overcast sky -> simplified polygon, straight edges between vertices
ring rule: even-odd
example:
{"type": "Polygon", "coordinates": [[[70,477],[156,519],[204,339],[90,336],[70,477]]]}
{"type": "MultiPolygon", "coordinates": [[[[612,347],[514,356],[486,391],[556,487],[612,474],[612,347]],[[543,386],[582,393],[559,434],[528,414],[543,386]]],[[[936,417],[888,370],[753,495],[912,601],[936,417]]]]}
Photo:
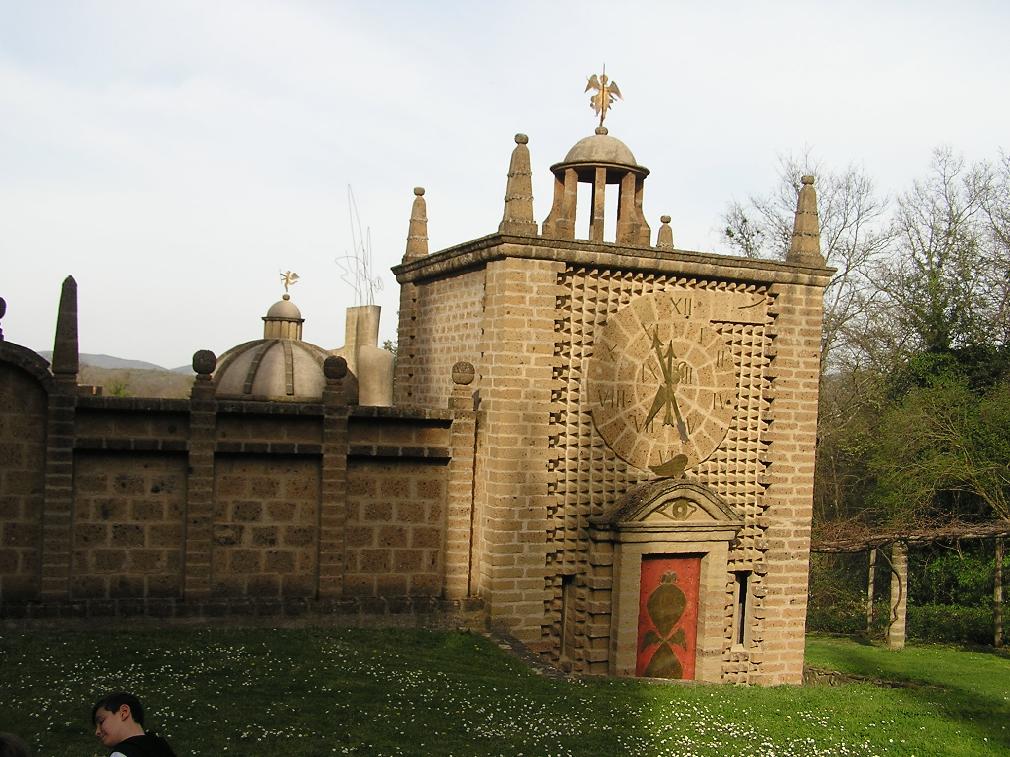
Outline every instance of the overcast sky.
{"type": "Polygon", "coordinates": [[[729,201],[772,188],[779,156],[809,149],[830,167],[861,166],[892,196],[925,171],[933,148],[947,144],[971,159],[993,159],[1010,146],[1008,85],[1010,6],[1003,2],[658,2],[654,3],[508,2],[67,2],[0,0],[0,294],[9,304],[2,326],[7,341],[51,350],[60,282],[70,273],[79,281],[80,349],[179,367],[198,349],[223,350],[262,335],[261,315],[284,292],[277,273],[290,269],[302,275],[291,294],[306,319],[304,337],[328,349],[343,344],[343,311],[355,298],[335,260],[353,251],[347,188],[353,187],[362,226],[370,229],[374,272],[381,279],[382,338],[394,338],[399,288],[389,270],[403,255],[414,185],[426,186],[431,251],[494,232],[501,219],[507,167],[516,131],[529,134],[537,221],[547,216],[551,198],[550,166],[596,126],[583,86],[604,64],[623,94],[606,123],[648,169],[644,210],[655,232],[660,214],[669,213],[677,247],[719,252],[719,217],[729,201]]]}

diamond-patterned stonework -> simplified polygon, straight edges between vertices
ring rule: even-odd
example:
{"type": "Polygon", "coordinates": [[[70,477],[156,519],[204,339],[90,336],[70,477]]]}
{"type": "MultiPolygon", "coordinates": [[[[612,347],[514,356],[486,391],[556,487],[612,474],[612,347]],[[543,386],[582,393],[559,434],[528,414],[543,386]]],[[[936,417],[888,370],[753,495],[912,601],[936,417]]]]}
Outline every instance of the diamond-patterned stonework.
{"type": "MultiPolygon", "coordinates": [[[[732,570],[748,570],[761,561],[764,466],[762,460],[769,380],[767,374],[771,341],[768,335],[774,299],[765,287],[720,281],[575,267],[570,267],[557,279],[563,293],[558,296],[557,355],[560,359],[554,375],[551,449],[554,481],[548,486],[553,496],[549,516],[549,570],[546,635],[558,638],[562,625],[561,611],[562,575],[584,574],[589,568],[588,519],[603,516],[628,488],[655,475],[628,464],[611,450],[594,427],[590,395],[587,390],[587,372],[596,341],[609,318],[641,297],[664,292],[685,309],[693,301],[704,305],[690,315],[709,324],[731,350],[736,373],[737,407],[723,440],[709,457],[688,470],[684,476],[712,488],[743,518],[745,524],[730,555],[732,570]]],[[[574,619],[576,640],[592,622],[588,612],[576,611],[574,619]]],[[[590,599],[594,590],[583,587],[577,598],[590,599]]],[[[727,606],[732,613],[732,585],[727,586],[727,606]]]]}

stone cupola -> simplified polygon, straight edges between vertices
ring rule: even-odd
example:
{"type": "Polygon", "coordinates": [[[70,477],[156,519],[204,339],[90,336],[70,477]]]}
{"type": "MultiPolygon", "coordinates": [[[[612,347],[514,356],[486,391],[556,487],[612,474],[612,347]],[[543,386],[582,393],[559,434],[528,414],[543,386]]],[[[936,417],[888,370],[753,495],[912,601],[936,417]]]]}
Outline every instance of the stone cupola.
{"type": "Polygon", "coordinates": [[[325,382],[322,366],[329,353],[320,347],[302,340],[302,328],[304,321],[298,308],[286,292],[281,300],[272,305],[263,319],[264,325],[263,338],[235,346],[224,353],[218,361],[214,377],[217,387],[217,396],[227,398],[316,401],[321,397],[325,382]]]}
{"type": "Polygon", "coordinates": [[[264,339],[287,339],[300,340],[302,336],[302,327],[304,320],[299,309],[291,300],[289,294],[285,293],[280,300],[270,307],[267,313],[263,318],[264,324],[264,339]]]}
{"type": "Polygon", "coordinates": [[[580,140],[571,148],[563,161],[550,167],[555,177],[553,206],[542,226],[542,236],[562,239],[574,239],[578,183],[588,183],[592,185],[589,241],[603,241],[606,187],[617,184],[618,193],[616,243],[646,246],[650,244],[650,229],[643,213],[643,187],[650,170],[638,164],[631,150],[620,140],[609,135],[607,127],[599,126],[593,135],[580,140]]]}

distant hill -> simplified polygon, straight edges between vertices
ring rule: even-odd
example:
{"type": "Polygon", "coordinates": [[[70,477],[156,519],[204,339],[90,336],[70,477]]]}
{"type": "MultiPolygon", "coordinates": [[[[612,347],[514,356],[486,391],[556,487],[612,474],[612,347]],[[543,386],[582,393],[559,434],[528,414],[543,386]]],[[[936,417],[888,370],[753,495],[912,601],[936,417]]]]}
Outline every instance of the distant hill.
{"type": "MultiPolygon", "coordinates": [[[[80,363],[84,365],[108,369],[127,369],[156,370],[160,371],[169,370],[161,366],[144,361],[125,359],[109,355],[81,353],[79,357],[80,363]]],[[[38,353],[51,362],[52,351],[43,351],[38,353]]],[[[192,369],[187,367],[187,372],[192,373],[192,369]]]]}
{"type": "MultiPolygon", "coordinates": [[[[143,361],[125,359],[107,355],[81,353],[79,357],[81,365],[79,380],[81,384],[102,387],[102,395],[140,397],[185,398],[189,396],[194,374],[190,366],[184,366],[170,370],[157,365],[143,361]]],[[[52,351],[41,351],[40,356],[51,361],[52,351]]]]}

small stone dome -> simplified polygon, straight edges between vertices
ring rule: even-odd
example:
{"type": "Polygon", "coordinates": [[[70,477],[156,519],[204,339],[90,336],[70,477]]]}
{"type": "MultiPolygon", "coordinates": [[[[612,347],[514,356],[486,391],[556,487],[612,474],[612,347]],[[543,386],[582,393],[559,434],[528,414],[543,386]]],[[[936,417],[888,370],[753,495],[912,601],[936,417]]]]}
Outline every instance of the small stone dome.
{"type": "MultiPolygon", "coordinates": [[[[313,344],[293,339],[263,339],[242,344],[232,348],[221,357],[214,377],[217,385],[217,396],[223,398],[318,401],[321,397],[325,384],[323,361],[330,355],[327,351],[313,344]]],[[[289,304],[284,301],[274,306],[289,304]]]]}
{"type": "Polygon", "coordinates": [[[290,295],[285,293],[280,301],[271,306],[267,312],[266,319],[302,320],[302,316],[299,309],[290,299],[290,295]]]}
{"type": "Polygon", "coordinates": [[[588,163],[595,164],[612,164],[633,167],[637,167],[637,162],[631,150],[620,140],[607,134],[606,127],[600,127],[594,135],[582,139],[571,148],[562,163],[569,164],[575,163],[582,164],[588,163]]]}

